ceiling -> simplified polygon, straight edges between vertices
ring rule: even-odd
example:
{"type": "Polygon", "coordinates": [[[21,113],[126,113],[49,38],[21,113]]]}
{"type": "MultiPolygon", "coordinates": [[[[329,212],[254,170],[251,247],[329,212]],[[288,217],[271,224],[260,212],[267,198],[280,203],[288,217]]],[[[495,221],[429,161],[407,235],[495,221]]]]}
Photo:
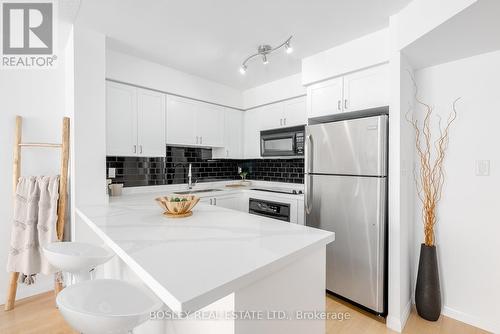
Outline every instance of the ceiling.
{"type": "Polygon", "coordinates": [[[239,89],[246,89],[290,75],[301,72],[301,59],[387,26],[389,17],[407,4],[410,0],[256,0],[249,1],[237,0],[146,0],[82,0],[79,16],[79,21],[108,36],[107,43],[108,48],[137,56],[195,75],[239,89]],[[274,46],[281,43],[290,35],[294,36],[292,43],[295,52],[287,56],[282,49],[269,56],[269,64],[265,65],[257,58],[249,62],[247,74],[241,75],[238,70],[240,65],[247,56],[256,52],[257,45],[265,43],[274,46]]]}

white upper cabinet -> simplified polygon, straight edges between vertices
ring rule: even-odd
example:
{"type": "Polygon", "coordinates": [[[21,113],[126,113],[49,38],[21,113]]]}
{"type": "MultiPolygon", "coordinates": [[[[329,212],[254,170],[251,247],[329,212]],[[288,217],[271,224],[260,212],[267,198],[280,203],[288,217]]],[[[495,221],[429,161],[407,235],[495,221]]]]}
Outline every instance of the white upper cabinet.
{"type": "Polygon", "coordinates": [[[254,109],[260,113],[260,130],[264,130],[278,128],[283,126],[283,103],[274,103],[270,104],[254,109]]]}
{"type": "Polygon", "coordinates": [[[224,141],[225,145],[221,148],[215,148],[211,151],[214,158],[243,159],[243,123],[244,111],[227,108],[225,109],[224,122],[225,126],[224,133],[224,141]]]}
{"type": "Polygon", "coordinates": [[[195,126],[195,119],[197,112],[197,106],[196,101],[184,98],[168,95],[167,94],[166,131],[166,143],[174,145],[193,145],[197,144],[197,138],[195,126]]]}
{"type": "Polygon", "coordinates": [[[182,145],[212,147],[224,147],[224,108],[214,105],[185,98],[167,95],[167,98],[166,143],[172,145],[182,145]]]}
{"type": "Polygon", "coordinates": [[[244,158],[248,159],[261,158],[260,147],[261,115],[264,115],[259,108],[255,108],[244,112],[244,137],[243,144],[244,158]]]}
{"type": "Polygon", "coordinates": [[[222,107],[206,103],[200,103],[198,111],[195,120],[196,130],[198,137],[198,144],[202,146],[215,147],[224,147],[224,108],[222,107]]]}
{"type": "Polygon", "coordinates": [[[107,155],[112,156],[143,156],[148,157],[165,156],[165,147],[164,143],[165,133],[165,107],[164,94],[137,88],[132,86],[108,81],[106,84],[106,139],[107,155]]]}
{"type": "Polygon", "coordinates": [[[388,68],[387,64],[374,67],[349,74],[342,77],[332,79],[309,86],[307,90],[308,118],[330,115],[345,112],[357,111],[381,107],[389,105],[388,68]]]}
{"type": "Polygon", "coordinates": [[[131,156],[137,154],[137,114],[136,110],[137,100],[136,89],[137,88],[112,82],[106,82],[106,154],[110,156],[131,156]]]}
{"type": "Polygon", "coordinates": [[[144,156],[152,157],[159,156],[165,156],[166,149],[165,144],[165,95],[160,93],[144,89],[137,89],[137,110],[138,124],[137,128],[138,144],[138,154],[144,156]]]}
{"type": "Polygon", "coordinates": [[[363,110],[386,106],[389,104],[389,93],[388,66],[379,66],[365,70],[360,71],[344,76],[344,100],[343,104],[344,111],[352,111],[363,110]]]}
{"type": "Polygon", "coordinates": [[[306,100],[306,96],[296,98],[283,102],[283,126],[293,126],[304,125],[307,123],[306,100]]]}
{"type": "Polygon", "coordinates": [[[307,111],[308,117],[318,117],[338,113],[342,111],[343,89],[343,78],[341,77],[312,85],[307,88],[307,111]]]}

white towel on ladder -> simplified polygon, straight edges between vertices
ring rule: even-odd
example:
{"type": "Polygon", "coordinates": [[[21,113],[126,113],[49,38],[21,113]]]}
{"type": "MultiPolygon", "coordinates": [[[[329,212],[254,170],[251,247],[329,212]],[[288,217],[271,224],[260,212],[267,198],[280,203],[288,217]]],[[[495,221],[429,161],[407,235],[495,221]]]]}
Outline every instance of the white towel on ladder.
{"type": "Polygon", "coordinates": [[[37,273],[50,274],[58,271],[48,263],[44,257],[42,251],[42,247],[47,244],[57,240],[57,212],[58,200],[59,176],[20,177],[17,187],[14,206],[14,213],[10,247],[7,265],[7,272],[20,272],[21,282],[28,284],[34,283],[34,278],[37,273]]]}

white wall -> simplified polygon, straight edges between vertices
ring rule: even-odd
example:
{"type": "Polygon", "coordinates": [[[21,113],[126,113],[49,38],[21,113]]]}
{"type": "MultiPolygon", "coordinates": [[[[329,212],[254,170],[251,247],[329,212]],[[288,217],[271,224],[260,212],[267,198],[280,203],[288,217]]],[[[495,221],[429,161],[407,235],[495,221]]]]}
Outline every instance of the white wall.
{"type": "MultiPolygon", "coordinates": [[[[106,185],[105,162],[106,153],[105,136],[105,36],[75,24],[74,33],[74,118],[72,131],[73,137],[72,163],[73,183],[73,208],[89,204],[102,203],[106,200],[106,185]]],[[[73,211],[74,231],[74,236],[79,238],[77,220],[73,211]]]]}
{"type": "Polygon", "coordinates": [[[303,59],[302,62],[302,84],[307,85],[351,72],[383,63],[389,61],[390,55],[390,40],[389,29],[382,29],[354,40],[303,59]]]}
{"type": "MultiPolygon", "coordinates": [[[[436,234],[444,307],[443,314],[496,333],[500,332],[498,305],[500,298],[500,227],[499,220],[500,194],[500,133],[497,128],[500,123],[499,103],[500,51],[486,54],[416,71],[416,77],[422,100],[435,107],[435,112],[443,117],[447,116],[451,109],[452,101],[458,97],[462,97],[457,106],[458,117],[451,130],[448,154],[445,162],[446,176],[442,200],[439,206],[436,234]],[[475,160],[491,160],[491,176],[475,176],[475,160]]],[[[419,251],[419,245],[423,239],[420,208],[416,211],[415,236],[415,253],[419,251]]],[[[413,264],[413,279],[416,275],[418,255],[413,264]]]]}
{"type": "Polygon", "coordinates": [[[243,91],[243,105],[244,109],[247,109],[266,104],[306,94],[306,89],[302,84],[301,78],[302,78],[301,72],[290,76],[243,91]]]}
{"type": "Polygon", "coordinates": [[[121,53],[111,50],[107,50],[106,55],[106,76],[107,78],[163,91],[201,100],[220,104],[236,108],[242,108],[242,96],[241,91],[218,83],[179,71],[175,69],[132,56],[121,53]]]}
{"type": "MultiPolygon", "coordinates": [[[[12,223],[13,206],[12,195],[12,178],[13,172],[12,165],[15,116],[20,115],[24,117],[23,126],[23,141],[48,142],[61,142],[61,129],[62,117],[68,114],[65,108],[65,46],[68,27],[61,21],[58,28],[60,32],[59,45],[57,49],[58,63],[57,68],[41,70],[37,69],[23,70],[0,70],[0,99],[1,103],[0,120],[0,182],[2,186],[0,190],[0,304],[4,304],[7,292],[8,274],[5,269],[7,260],[7,254],[10,243],[10,234],[12,223]]],[[[58,150],[25,148],[22,152],[21,175],[44,175],[59,174],[60,163],[58,150]]],[[[53,278],[39,275],[37,283],[32,286],[18,285],[17,299],[43,292],[53,288],[53,278]]]]}

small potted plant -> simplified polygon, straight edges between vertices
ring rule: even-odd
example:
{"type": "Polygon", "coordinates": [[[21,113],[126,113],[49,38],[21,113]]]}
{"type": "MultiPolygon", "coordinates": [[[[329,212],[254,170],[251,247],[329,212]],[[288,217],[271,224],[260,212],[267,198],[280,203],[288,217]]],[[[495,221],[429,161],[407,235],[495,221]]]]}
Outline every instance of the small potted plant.
{"type": "Polygon", "coordinates": [[[248,171],[243,171],[240,167],[239,174],[239,175],[241,178],[240,184],[243,185],[248,186],[252,183],[250,181],[246,180],[247,175],[249,174],[248,171]]]}

